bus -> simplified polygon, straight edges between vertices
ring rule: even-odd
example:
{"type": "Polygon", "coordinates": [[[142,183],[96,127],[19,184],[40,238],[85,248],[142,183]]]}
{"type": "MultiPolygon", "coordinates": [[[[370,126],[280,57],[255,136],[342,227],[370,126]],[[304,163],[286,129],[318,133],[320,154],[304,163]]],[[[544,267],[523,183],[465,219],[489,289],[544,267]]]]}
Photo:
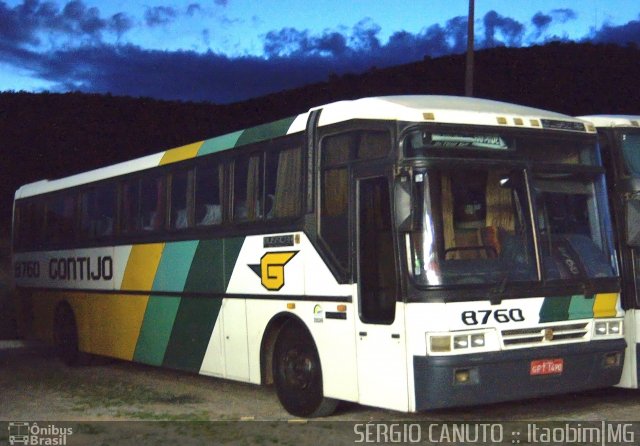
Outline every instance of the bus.
{"type": "Polygon", "coordinates": [[[614,235],[622,285],[621,299],[625,315],[625,334],[627,348],[620,387],[631,388],[638,388],[638,367],[640,363],[638,359],[640,336],[640,166],[640,116],[624,115],[592,115],[580,117],[594,124],[598,132],[603,164],[606,170],[607,181],[610,186],[609,196],[614,226],[614,235]]]}
{"type": "Polygon", "coordinates": [[[15,193],[13,231],[14,270],[23,334],[55,344],[68,364],[78,363],[89,353],[257,384],[273,384],[282,406],[295,417],[329,416],[341,400],[407,412],[487,403],[605,387],[619,383],[624,359],[623,314],[603,167],[598,156],[596,131],[578,119],[549,111],[488,100],[443,96],[388,96],[336,102],[288,118],[69,177],[23,185],[15,193]]]}

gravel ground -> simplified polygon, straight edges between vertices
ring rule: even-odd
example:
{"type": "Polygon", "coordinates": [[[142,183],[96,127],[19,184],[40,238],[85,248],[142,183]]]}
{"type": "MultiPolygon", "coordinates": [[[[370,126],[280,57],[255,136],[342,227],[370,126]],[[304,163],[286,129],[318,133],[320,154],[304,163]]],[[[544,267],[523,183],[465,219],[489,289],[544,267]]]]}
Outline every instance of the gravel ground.
{"type": "MultiPolygon", "coordinates": [[[[528,420],[582,422],[608,420],[627,422],[640,420],[640,392],[615,388],[539,399],[469,408],[407,414],[344,403],[335,415],[320,421],[309,422],[291,417],[279,405],[274,389],[119,361],[99,360],[89,367],[68,368],[55,358],[50,348],[39,344],[16,341],[0,341],[0,422],[37,421],[41,427],[53,424],[74,427],[74,435],[66,438],[66,444],[201,444],[206,441],[218,444],[264,444],[268,445],[351,444],[364,438],[354,432],[354,423],[391,423],[400,421],[411,424],[438,423],[454,421],[460,423],[479,423],[483,420],[524,422],[528,420]]],[[[7,431],[0,425],[0,442],[7,431]]]]}

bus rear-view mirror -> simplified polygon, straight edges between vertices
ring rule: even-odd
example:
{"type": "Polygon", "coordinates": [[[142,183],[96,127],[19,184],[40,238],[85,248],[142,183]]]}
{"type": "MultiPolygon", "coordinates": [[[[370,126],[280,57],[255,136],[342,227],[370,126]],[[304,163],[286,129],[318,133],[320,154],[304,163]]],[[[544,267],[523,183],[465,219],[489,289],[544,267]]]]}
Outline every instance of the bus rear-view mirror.
{"type": "Polygon", "coordinates": [[[401,174],[396,179],[394,187],[395,217],[396,228],[401,232],[409,232],[414,229],[413,206],[412,187],[410,177],[408,174],[401,174]]]}

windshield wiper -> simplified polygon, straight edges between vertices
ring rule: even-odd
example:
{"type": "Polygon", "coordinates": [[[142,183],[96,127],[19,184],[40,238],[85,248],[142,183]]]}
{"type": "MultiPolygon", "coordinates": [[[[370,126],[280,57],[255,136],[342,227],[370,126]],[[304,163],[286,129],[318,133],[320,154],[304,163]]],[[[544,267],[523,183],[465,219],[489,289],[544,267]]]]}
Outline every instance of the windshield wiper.
{"type": "Polygon", "coordinates": [[[490,288],[488,297],[492,305],[497,305],[501,303],[508,283],[509,283],[509,271],[505,271],[502,275],[500,281],[494,286],[490,288]]]}

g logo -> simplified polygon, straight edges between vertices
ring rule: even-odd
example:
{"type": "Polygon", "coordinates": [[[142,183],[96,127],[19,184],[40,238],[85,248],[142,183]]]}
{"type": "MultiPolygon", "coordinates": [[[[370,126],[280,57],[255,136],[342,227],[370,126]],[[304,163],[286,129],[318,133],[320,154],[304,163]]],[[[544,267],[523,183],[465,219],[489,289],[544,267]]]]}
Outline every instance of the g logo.
{"type": "Polygon", "coordinates": [[[278,291],[284,286],[285,282],[284,267],[299,251],[288,251],[286,252],[270,252],[263,255],[260,262],[260,265],[249,265],[254,272],[261,278],[261,283],[263,287],[270,291],[278,291]]]}

